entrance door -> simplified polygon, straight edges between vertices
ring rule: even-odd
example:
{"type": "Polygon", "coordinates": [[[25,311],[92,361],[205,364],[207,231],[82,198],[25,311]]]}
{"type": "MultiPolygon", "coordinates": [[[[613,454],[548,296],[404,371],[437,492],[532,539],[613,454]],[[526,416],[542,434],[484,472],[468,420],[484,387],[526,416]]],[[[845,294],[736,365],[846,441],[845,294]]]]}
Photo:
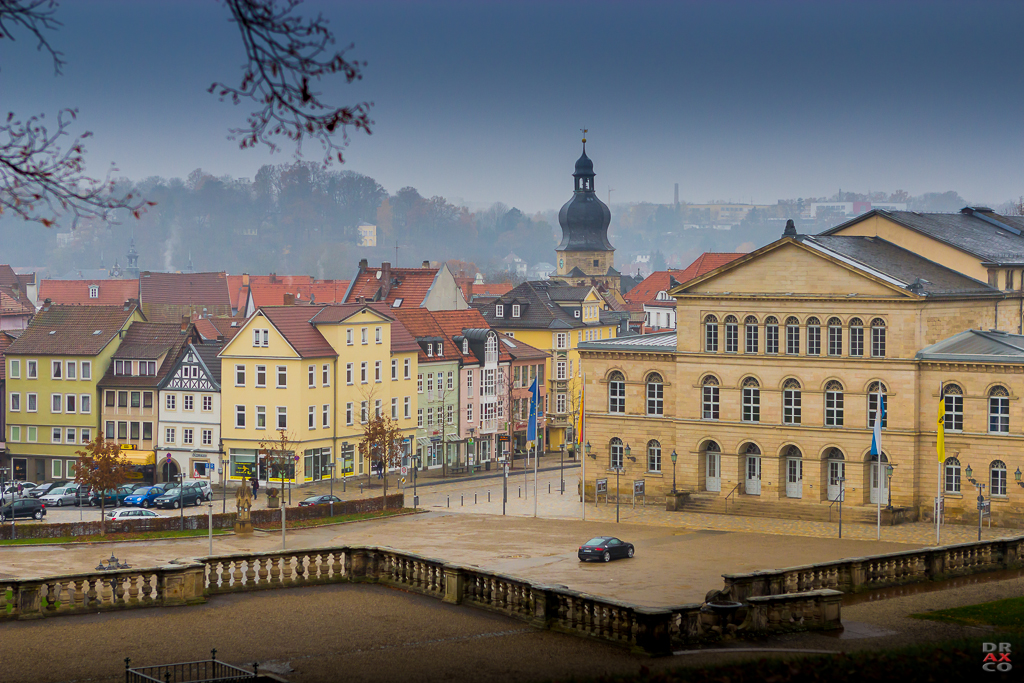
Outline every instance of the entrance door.
{"type": "Polygon", "coordinates": [[[761,456],[747,456],[746,473],[745,492],[750,495],[760,495],[761,489],[761,456]]]}
{"type": "Polygon", "coordinates": [[[13,458],[13,479],[17,481],[27,481],[27,459],[23,458],[13,458]]]}
{"type": "Polygon", "coordinates": [[[787,458],[786,496],[792,498],[802,498],[802,459],[798,458],[787,458]]]}
{"type": "Polygon", "coordinates": [[[828,476],[827,495],[829,501],[837,501],[841,494],[845,495],[845,491],[841,484],[840,479],[845,479],[845,461],[830,460],[828,463],[828,476]]]}
{"type": "Polygon", "coordinates": [[[706,490],[713,492],[720,492],[721,488],[720,473],[720,453],[713,451],[707,451],[705,456],[706,462],[706,490]]]}
{"type": "Polygon", "coordinates": [[[871,474],[870,503],[875,504],[887,504],[888,500],[888,490],[885,469],[886,463],[870,462],[871,474]]]}

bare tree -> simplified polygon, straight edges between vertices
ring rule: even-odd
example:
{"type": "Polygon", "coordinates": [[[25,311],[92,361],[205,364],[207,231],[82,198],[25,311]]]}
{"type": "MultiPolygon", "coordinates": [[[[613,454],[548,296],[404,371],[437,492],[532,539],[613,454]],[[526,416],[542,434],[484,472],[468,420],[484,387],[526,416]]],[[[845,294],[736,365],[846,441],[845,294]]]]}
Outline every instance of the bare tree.
{"type": "Polygon", "coordinates": [[[84,488],[96,491],[99,495],[101,510],[101,535],[105,535],[105,501],[107,492],[116,489],[126,481],[129,464],[126,458],[121,454],[120,445],[112,441],[106,441],[101,433],[96,438],[89,442],[83,451],[75,451],[79,457],[76,474],[75,482],[84,488]]]}
{"type": "MultiPolygon", "coordinates": [[[[267,476],[268,486],[273,476],[274,470],[278,472],[281,485],[280,494],[282,507],[284,503],[285,475],[289,464],[294,464],[294,454],[289,448],[291,441],[285,429],[279,429],[277,440],[264,440],[259,443],[259,450],[264,452],[271,469],[267,476]]],[[[273,489],[268,488],[267,495],[269,500],[273,489]]]]}
{"type": "Polygon", "coordinates": [[[386,512],[387,506],[388,474],[390,468],[401,466],[402,454],[400,446],[402,435],[398,422],[381,413],[377,413],[364,424],[363,439],[360,444],[360,448],[369,459],[371,463],[377,463],[382,474],[384,499],[382,507],[386,512]]]}

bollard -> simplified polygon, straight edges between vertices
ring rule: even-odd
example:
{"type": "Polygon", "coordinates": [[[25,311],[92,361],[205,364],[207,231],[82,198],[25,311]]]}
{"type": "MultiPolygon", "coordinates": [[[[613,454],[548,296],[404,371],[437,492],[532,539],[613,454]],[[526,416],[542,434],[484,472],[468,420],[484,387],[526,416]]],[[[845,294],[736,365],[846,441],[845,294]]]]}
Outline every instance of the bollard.
{"type": "Polygon", "coordinates": [[[477,504],[477,493],[474,493],[474,504],[477,504]]]}
{"type": "Polygon", "coordinates": [[[517,498],[521,498],[522,494],[522,486],[518,487],[517,496],[517,498]]]}
{"type": "Polygon", "coordinates": [[[548,490],[549,488],[548,492],[550,495],[551,491],[551,485],[549,481],[548,490]]]}
{"type": "Polygon", "coordinates": [[[488,503],[492,502],[491,501],[491,493],[488,489],[488,503]]]}
{"type": "Polygon", "coordinates": [[[446,506],[449,507],[450,507],[450,495],[446,497],[447,503],[446,501],[446,506]]]}
{"type": "Polygon", "coordinates": [[[460,506],[464,506],[464,495],[460,495],[460,506]]]}

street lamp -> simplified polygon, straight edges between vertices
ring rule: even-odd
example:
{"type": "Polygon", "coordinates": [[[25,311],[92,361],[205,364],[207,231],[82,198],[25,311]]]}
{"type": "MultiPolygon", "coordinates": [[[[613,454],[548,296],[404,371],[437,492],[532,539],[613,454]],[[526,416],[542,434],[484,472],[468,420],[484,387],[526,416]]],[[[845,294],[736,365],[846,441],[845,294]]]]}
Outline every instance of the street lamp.
{"type": "Polygon", "coordinates": [[[892,508],[891,481],[894,473],[895,467],[898,465],[892,464],[887,465],[888,488],[888,508],[891,512],[892,508]]]}
{"type": "Polygon", "coordinates": [[[1024,489],[1024,482],[1022,482],[1022,472],[1019,466],[1014,473],[1016,484],[1024,489]]]}
{"type": "Polygon", "coordinates": [[[592,447],[590,442],[588,441],[585,446],[586,452],[586,454],[590,457],[594,459],[597,457],[595,453],[592,453],[592,447]]]}
{"type": "Polygon", "coordinates": [[[624,467],[616,467],[612,469],[614,469],[616,474],[616,523],[619,524],[619,514],[620,492],[619,478],[621,473],[624,471],[624,467]]]}
{"type": "Polygon", "coordinates": [[[564,461],[565,445],[563,442],[560,446],[560,495],[564,494],[565,482],[564,483],[563,467],[564,461]]]}
{"type": "Polygon", "coordinates": [[[624,450],[624,453],[627,458],[630,458],[631,453],[631,449],[628,443],[627,443],[624,450]]]}
{"type": "Polygon", "coordinates": [[[670,456],[671,460],[673,464],[673,483],[672,492],[673,494],[677,493],[676,482],[676,470],[677,454],[676,450],[673,450],[670,456]]]}
{"type": "Polygon", "coordinates": [[[331,474],[330,497],[330,512],[332,518],[333,516],[333,506],[334,502],[333,489],[334,479],[335,463],[333,460],[327,464],[331,474]]]}
{"type": "MultiPolygon", "coordinates": [[[[984,496],[984,492],[986,484],[977,482],[973,477],[973,471],[968,463],[965,473],[968,479],[978,490],[977,504],[979,525],[978,528],[978,540],[981,541],[982,537],[982,523],[985,503],[984,496]]],[[[1016,472],[1014,477],[1017,477],[1016,472]]]]}

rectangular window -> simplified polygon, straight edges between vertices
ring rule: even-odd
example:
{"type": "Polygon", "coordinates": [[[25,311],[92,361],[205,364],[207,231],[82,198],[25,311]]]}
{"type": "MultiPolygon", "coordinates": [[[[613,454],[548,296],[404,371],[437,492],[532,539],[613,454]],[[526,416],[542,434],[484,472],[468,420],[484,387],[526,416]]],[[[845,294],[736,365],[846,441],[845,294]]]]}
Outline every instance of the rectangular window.
{"type": "Polygon", "coordinates": [[[705,323],[705,352],[718,352],[718,326],[717,319],[713,319],[705,323]]]}
{"type": "Polygon", "coordinates": [[[411,358],[406,358],[403,363],[404,371],[403,375],[405,380],[411,379],[411,358]]]}
{"type": "Polygon", "coordinates": [[[142,425],[143,430],[142,433],[142,440],[152,440],[153,436],[153,423],[149,422],[143,422],[142,425]]]}
{"type": "Polygon", "coordinates": [[[202,445],[207,446],[212,445],[212,437],[213,431],[210,429],[202,429],[202,445]]]}
{"type": "Polygon", "coordinates": [[[256,425],[256,429],[266,429],[266,406],[256,406],[255,409],[256,425]]]}
{"type": "Polygon", "coordinates": [[[346,405],[346,425],[351,426],[353,423],[353,403],[349,401],[346,405]]]}
{"type": "Polygon", "coordinates": [[[368,383],[368,362],[363,360],[360,364],[360,375],[361,383],[364,384],[368,383]]]}
{"type": "Polygon", "coordinates": [[[37,440],[37,427],[33,426],[27,426],[27,442],[31,443],[35,443],[37,440]]]}
{"type": "Polygon", "coordinates": [[[368,327],[361,327],[361,344],[364,345],[368,344],[368,327]]]}
{"type": "Polygon", "coordinates": [[[165,394],[165,408],[168,410],[176,410],[176,394],[165,394]]]}
{"type": "Polygon", "coordinates": [[[109,440],[115,439],[115,421],[107,421],[105,424],[105,438],[109,440]]]}
{"type": "Polygon", "coordinates": [[[37,394],[33,393],[27,393],[27,412],[37,412],[37,394]]]}
{"type": "Polygon", "coordinates": [[[800,330],[798,324],[786,324],[787,342],[786,353],[790,355],[795,355],[799,354],[800,338],[800,330]]]}
{"type": "Polygon", "coordinates": [[[398,398],[394,396],[391,400],[391,415],[392,419],[397,420],[399,416],[398,413],[398,398]]]}
{"type": "Polygon", "coordinates": [[[381,375],[382,366],[381,368],[381,362],[382,361],[378,360],[374,362],[374,381],[379,384],[382,380],[381,375]]]}
{"type": "Polygon", "coordinates": [[[945,406],[945,423],[944,428],[948,431],[963,431],[963,395],[946,394],[944,398],[945,406]]]}
{"type": "Polygon", "coordinates": [[[434,382],[432,374],[427,374],[427,392],[428,400],[434,400],[434,382]]]}
{"type": "Polygon", "coordinates": [[[352,385],[354,381],[353,376],[353,363],[346,363],[346,381],[347,385],[352,385]]]}
{"type": "Polygon", "coordinates": [[[403,398],[403,417],[408,420],[411,416],[411,397],[407,396],[403,398]]]}
{"type": "Polygon", "coordinates": [[[556,361],[556,380],[566,380],[566,362],[561,360],[556,361]]]}
{"type": "Polygon", "coordinates": [[[72,444],[76,443],[76,429],[72,428],[67,428],[65,431],[65,443],[72,444]]]}
{"type": "Polygon", "coordinates": [[[235,424],[236,428],[245,428],[245,423],[246,411],[244,405],[235,405],[235,424]]]}
{"type": "Polygon", "coordinates": [[[726,346],[725,351],[728,353],[738,353],[738,324],[734,322],[726,322],[726,346]]]}
{"type": "Polygon", "coordinates": [[[244,365],[235,365],[235,387],[245,387],[245,379],[246,370],[244,365]]]}
{"type": "Polygon", "coordinates": [[[569,334],[566,332],[558,332],[560,333],[555,333],[556,349],[562,350],[564,349],[568,349],[569,345],[569,334]]]}
{"type": "Polygon", "coordinates": [[[850,350],[849,355],[853,357],[860,357],[864,355],[864,330],[862,326],[857,326],[851,325],[850,330],[850,350]]]}
{"type": "Polygon", "coordinates": [[[1009,396],[1004,396],[991,395],[989,398],[989,433],[1009,433],[1009,396]]]}
{"type": "MultiPolygon", "coordinates": [[[[868,392],[868,428],[873,428],[876,413],[878,409],[878,400],[879,394],[876,392],[868,392]]],[[[883,409],[882,428],[886,428],[888,416],[887,395],[883,393],[881,396],[883,409]]]]}
{"type": "Polygon", "coordinates": [[[759,342],[758,337],[758,326],[755,321],[754,323],[747,323],[745,326],[745,353],[750,354],[754,354],[758,353],[759,342]]]}
{"type": "Polygon", "coordinates": [[[841,427],[844,423],[844,396],[842,391],[825,391],[825,426],[832,427],[841,427]]]}
{"type": "Polygon", "coordinates": [[[287,407],[283,406],[277,406],[277,430],[287,430],[287,407]]]}
{"type": "Polygon", "coordinates": [[[802,398],[800,389],[790,389],[783,390],[783,423],[791,425],[801,424],[802,416],[802,398]]]}
{"type": "Polygon", "coordinates": [[[565,413],[566,407],[566,394],[562,393],[558,393],[556,396],[556,413],[560,414],[565,413]]]}
{"type": "Polygon", "coordinates": [[[13,442],[21,442],[21,426],[11,426],[10,435],[10,440],[13,442]]]}
{"type": "Polygon", "coordinates": [[[208,395],[202,395],[202,412],[212,412],[212,402],[213,404],[212,396],[208,395]]]}
{"type": "Polygon", "coordinates": [[[382,344],[382,327],[378,326],[375,329],[375,344],[382,344]]]}
{"type": "Polygon", "coordinates": [[[118,439],[125,442],[128,438],[128,421],[120,421],[117,423],[118,439]]]}
{"type": "Polygon", "coordinates": [[[807,355],[820,355],[821,347],[821,329],[819,325],[812,325],[807,326],[807,355]]]}
{"type": "Polygon", "coordinates": [[[13,379],[20,379],[21,375],[20,369],[21,367],[21,361],[16,359],[10,359],[10,366],[9,376],[13,379]]]}
{"type": "Polygon", "coordinates": [[[398,379],[398,359],[392,359],[391,364],[391,378],[393,382],[398,379]]]}
{"type": "Polygon", "coordinates": [[[322,364],[322,387],[330,387],[330,364],[322,364]]]}
{"type": "Polygon", "coordinates": [[[719,387],[712,385],[704,385],[702,393],[702,417],[706,420],[718,420],[720,414],[719,387]]]}
{"type": "Polygon", "coordinates": [[[277,366],[277,388],[287,388],[287,366],[277,366]]]}
{"type": "Polygon", "coordinates": [[[176,439],[176,428],[165,428],[165,443],[170,444],[174,444],[176,439]]]}
{"type": "Polygon", "coordinates": [[[422,373],[417,375],[417,393],[422,394],[424,390],[423,377],[422,373]]]}
{"type": "Polygon", "coordinates": [[[379,418],[381,415],[381,407],[382,403],[380,399],[376,399],[375,402],[375,413],[374,411],[375,418],[379,418]]]}
{"type": "Polygon", "coordinates": [[[62,379],[63,374],[62,372],[63,366],[63,362],[59,361],[51,361],[51,379],[62,379]]]}
{"type": "Polygon", "coordinates": [[[322,428],[329,428],[330,422],[330,404],[322,404],[322,428]]]}
{"type": "Polygon", "coordinates": [[[91,380],[91,361],[81,361],[81,380],[91,380]]]}
{"type": "Polygon", "coordinates": [[[258,347],[261,345],[260,341],[261,331],[258,329],[253,329],[253,347],[258,347]]]}
{"type": "Polygon", "coordinates": [[[21,397],[20,393],[10,393],[10,410],[13,412],[19,412],[21,409],[21,397]]]}
{"type": "Polygon", "coordinates": [[[428,407],[426,411],[426,421],[427,427],[432,427],[434,423],[434,411],[432,407],[428,407]]]}
{"type": "Polygon", "coordinates": [[[885,357],[886,353],[886,332],[885,327],[877,326],[873,324],[871,329],[872,339],[871,353],[872,357],[885,357]]]}
{"type": "Polygon", "coordinates": [[[316,427],[316,422],[315,418],[316,414],[316,406],[308,406],[308,429],[313,431],[316,427]]]}
{"type": "Polygon", "coordinates": [[[512,317],[515,318],[519,318],[520,316],[520,304],[513,304],[512,307],[512,317]]]}
{"type": "Polygon", "coordinates": [[[308,388],[316,388],[315,381],[315,365],[308,365],[308,388]]]}
{"type": "Polygon", "coordinates": [[[55,459],[51,461],[51,476],[55,479],[61,479],[63,476],[63,461],[59,459],[55,459]]]}
{"type": "Polygon", "coordinates": [[[141,404],[141,392],[135,391],[130,392],[131,406],[133,408],[139,408],[141,404]]]}
{"type": "Polygon", "coordinates": [[[417,409],[417,426],[421,429],[424,425],[424,420],[423,422],[424,413],[423,409],[417,409]]]}
{"type": "Polygon", "coordinates": [[[778,325],[770,322],[765,325],[766,339],[766,345],[765,354],[778,354],[779,350],[779,330],[778,325]]]}
{"type": "Polygon", "coordinates": [[[148,409],[152,409],[153,405],[153,392],[146,391],[148,392],[143,392],[143,408],[148,409]]]}
{"type": "Polygon", "coordinates": [[[76,412],[77,395],[73,394],[66,395],[64,400],[65,404],[65,412],[70,414],[76,412]]]}
{"type": "Polygon", "coordinates": [[[742,387],[742,420],[746,422],[760,422],[760,399],[758,387],[742,387]]]}
{"type": "Polygon", "coordinates": [[[468,404],[466,412],[466,419],[468,423],[473,423],[473,404],[468,404]]]}
{"type": "Polygon", "coordinates": [[[446,420],[447,424],[452,425],[454,424],[454,405],[450,404],[446,406],[446,420]]]}
{"type": "Polygon", "coordinates": [[[51,413],[62,413],[62,394],[51,394],[51,413]]]}
{"type": "Polygon", "coordinates": [[[350,328],[346,330],[346,341],[347,345],[353,345],[353,329],[350,328]]]}
{"type": "Polygon", "coordinates": [[[368,422],[368,401],[360,401],[360,417],[362,425],[368,422]]]}
{"type": "Polygon", "coordinates": [[[473,370],[469,368],[466,372],[467,397],[473,397],[473,370]]]}
{"type": "Polygon", "coordinates": [[[71,380],[77,380],[77,363],[74,361],[67,361],[65,371],[66,379],[71,380]]]}
{"type": "Polygon", "coordinates": [[[255,386],[258,388],[266,388],[266,365],[256,365],[256,379],[255,386]]]}
{"type": "Polygon", "coordinates": [[[105,406],[108,407],[115,407],[116,403],[116,395],[114,391],[108,391],[110,390],[104,392],[105,406]]]}
{"type": "Polygon", "coordinates": [[[91,440],[91,429],[87,428],[81,428],[80,431],[80,443],[85,444],[89,443],[91,440]]]}
{"type": "Polygon", "coordinates": [[[183,428],[182,430],[183,444],[188,445],[193,445],[193,429],[189,428],[183,428]]]}
{"type": "Polygon", "coordinates": [[[828,354],[831,356],[842,356],[842,327],[837,324],[830,324],[828,327],[828,354]]]}
{"type": "Polygon", "coordinates": [[[27,379],[36,379],[38,376],[38,366],[36,360],[28,360],[26,364],[27,364],[27,379]]]}
{"type": "Polygon", "coordinates": [[[79,398],[79,409],[80,413],[85,414],[91,414],[91,394],[82,394],[79,398]]]}

